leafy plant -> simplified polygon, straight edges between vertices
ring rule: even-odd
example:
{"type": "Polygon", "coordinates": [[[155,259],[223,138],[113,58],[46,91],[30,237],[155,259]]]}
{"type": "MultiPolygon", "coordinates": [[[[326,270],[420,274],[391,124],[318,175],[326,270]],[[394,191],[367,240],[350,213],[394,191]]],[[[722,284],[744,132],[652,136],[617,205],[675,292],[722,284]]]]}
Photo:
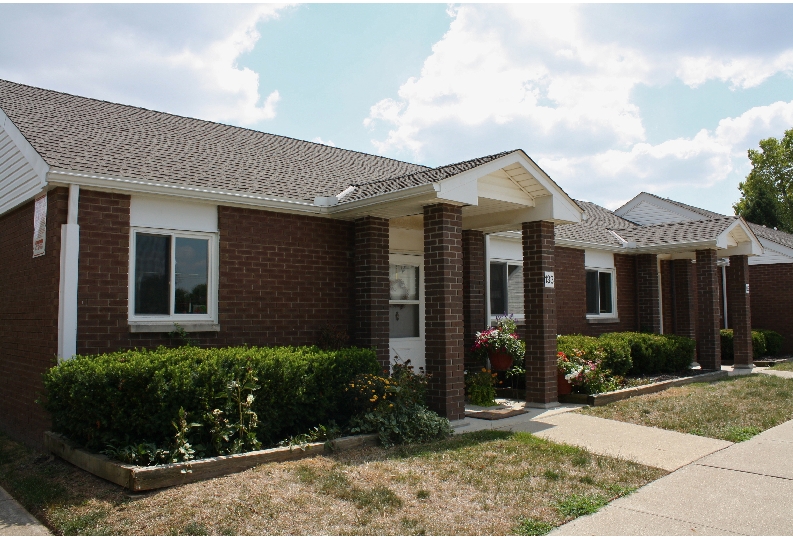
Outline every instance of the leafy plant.
{"type": "MultiPolygon", "coordinates": [[[[421,443],[450,436],[453,432],[449,421],[426,408],[424,401],[428,377],[422,373],[416,374],[408,361],[403,364],[397,363],[392,367],[392,377],[382,379],[382,385],[385,386],[383,396],[371,397],[372,408],[353,417],[350,422],[350,433],[377,433],[380,443],[386,447],[406,443],[421,443]]],[[[348,390],[359,390],[354,386],[348,386],[348,390]]]]}
{"type": "MultiPolygon", "coordinates": [[[[177,421],[171,423],[176,431],[174,438],[174,447],[171,453],[170,462],[174,463],[183,462],[189,462],[195,458],[195,451],[189,440],[190,431],[194,428],[201,427],[201,423],[189,423],[187,420],[187,414],[182,406],[180,407],[177,421]]],[[[191,473],[192,471],[189,467],[182,470],[182,473],[191,473]]]]}
{"type": "Polygon", "coordinates": [[[293,436],[278,443],[279,446],[286,447],[297,447],[304,451],[309,443],[325,441],[327,447],[332,446],[332,441],[341,436],[341,429],[332,421],[328,426],[322,425],[313,428],[308,432],[293,436]]]}
{"type": "Polygon", "coordinates": [[[168,450],[159,448],[155,443],[139,443],[118,447],[110,445],[100,452],[109,457],[128,464],[132,464],[142,466],[150,466],[160,464],[164,464],[170,462],[170,453],[168,450]]]}
{"type": "Polygon", "coordinates": [[[613,391],[620,388],[620,378],[613,375],[611,371],[604,367],[601,360],[588,360],[584,352],[574,349],[570,356],[561,351],[557,352],[557,365],[559,372],[563,374],[566,380],[573,386],[575,391],[591,394],[613,391]]]}
{"type": "Polygon", "coordinates": [[[475,341],[471,349],[474,355],[483,359],[492,353],[500,352],[504,352],[510,355],[515,361],[522,362],[525,355],[525,342],[519,339],[516,323],[511,317],[498,317],[496,327],[490,328],[476,333],[475,341]]]}
{"type": "Polygon", "coordinates": [[[487,407],[496,405],[495,397],[496,395],[495,386],[497,379],[497,374],[483,367],[480,371],[474,372],[465,371],[465,381],[466,389],[469,401],[475,405],[487,407]]]}

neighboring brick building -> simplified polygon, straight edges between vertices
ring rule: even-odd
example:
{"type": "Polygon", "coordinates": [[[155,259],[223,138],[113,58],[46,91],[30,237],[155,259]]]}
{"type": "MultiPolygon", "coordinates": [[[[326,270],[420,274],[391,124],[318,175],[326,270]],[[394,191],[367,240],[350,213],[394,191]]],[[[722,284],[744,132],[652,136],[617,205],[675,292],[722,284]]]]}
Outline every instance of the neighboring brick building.
{"type": "MultiPolygon", "coordinates": [[[[721,297],[715,262],[706,273],[689,261],[705,252],[713,260],[729,256],[737,263],[763,252],[753,229],[740,218],[719,216],[642,224],[587,202],[574,201],[522,151],[510,151],[434,168],[283,137],[0,81],[0,410],[0,427],[36,445],[49,419],[34,400],[42,396],[41,375],[58,358],[164,344],[177,323],[202,345],[311,345],[325,329],[347,332],[354,344],[374,348],[384,367],[397,357],[432,372],[429,405],[452,420],[463,417],[463,370],[473,335],[500,312],[518,315],[527,344],[527,404],[544,407],[556,404],[556,334],[648,329],[693,335],[711,327],[705,338],[716,339],[721,297]]],[[[750,258],[748,271],[731,271],[759,287],[774,277],[756,271],[750,258]]],[[[750,303],[770,320],[773,304],[761,296],[750,303]]],[[[719,358],[711,345],[706,350],[709,365],[719,358]]],[[[733,281],[730,292],[741,289],[742,281],[733,281]]]]}

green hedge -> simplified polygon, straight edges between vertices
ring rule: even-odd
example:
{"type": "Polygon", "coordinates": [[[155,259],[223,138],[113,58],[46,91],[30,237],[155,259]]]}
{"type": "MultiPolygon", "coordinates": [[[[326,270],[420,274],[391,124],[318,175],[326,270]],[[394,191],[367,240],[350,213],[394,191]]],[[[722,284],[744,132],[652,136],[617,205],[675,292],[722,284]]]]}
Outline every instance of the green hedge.
{"type": "Polygon", "coordinates": [[[602,353],[603,366],[616,374],[624,376],[630,371],[633,365],[629,345],[619,338],[611,338],[602,336],[598,338],[580,335],[566,335],[557,337],[557,349],[569,355],[576,350],[583,352],[587,359],[594,360],[598,358],[597,353],[602,353]]]}
{"type": "Polygon", "coordinates": [[[683,371],[694,361],[696,345],[693,339],[677,336],[630,332],[605,333],[596,338],[582,335],[559,336],[557,342],[558,350],[567,353],[577,348],[588,354],[600,350],[603,354],[603,365],[619,375],[632,374],[650,374],[683,371]]]}
{"type": "MultiPolygon", "coordinates": [[[[770,330],[752,329],[753,360],[766,356],[773,356],[780,353],[784,339],[782,335],[777,332],[770,330]]],[[[729,361],[734,361],[734,348],[733,339],[734,337],[732,329],[725,329],[721,331],[721,346],[722,360],[729,361]]]]}
{"type": "MultiPolygon", "coordinates": [[[[373,351],[354,348],[324,351],[314,347],[283,347],[271,348],[243,347],[204,349],[195,347],[161,348],[154,351],[136,350],[93,356],[78,356],[51,369],[44,376],[46,395],[44,406],[52,415],[53,429],[90,448],[101,449],[109,444],[124,445],[142,442],[168,445],[174,437],[174,422],[181,406],[188,412],[188,420],[200,422],[205,413],[224,404],[220,400],[229,382],[246,377],[246,371],[259,379],[252,410],[258,414],[257,437],[265,446],[332,420],[344,425],[352,415],[344,391],[347,384],[359,373],[380,373],[380,367],[373,351]]],[[[194,429],[194,443],[211,443],[208,426],[194,429]]]]}

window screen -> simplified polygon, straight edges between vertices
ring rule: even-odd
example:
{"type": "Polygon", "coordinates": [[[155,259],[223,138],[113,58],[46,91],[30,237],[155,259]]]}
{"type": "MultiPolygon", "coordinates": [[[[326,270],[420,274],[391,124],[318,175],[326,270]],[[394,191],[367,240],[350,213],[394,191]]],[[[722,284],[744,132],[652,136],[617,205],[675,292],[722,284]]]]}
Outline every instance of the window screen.
{"type": "Polygon", "coordinates": [[[170,236],[154,235],[140,233],[136,235],[135,278],[135,314],[169,314],[170,304],[170,236]]]}
{"type": "Polygon", "coordinates": [[[524,314],[524,295],[522,266],[509,264],[507,268],[507,314],[521,315],[524,314]]]}
{"type": "Polygon", "coordinates": [[[391,338],[399,338],[420,337],[420,315],[419,288],[420,274],[419,267],[414,265],[408,265],[390,264],[389,269],[390,293],[389,318],[389,332],[391,338]]]}
{"type": "Polygon", "coordinates": [[[586,302],[587,314],[600,314],[599,297],[599,286],[598,271],[586,271],[586,302]]]}
{"type": "Polygon", "coordinates": [[[506,277],[506,263],[490,263],[490,307],[491,315],[503,315],[507,313],[506,308],[506,296],[507,292],[506,277]]]}
{"type": "Polygon", "coordinates": [[[608,272],[599,272],[599,296],[600,300],[599,309],[599,313],[604,314],[613,313],[612,300],[612,274],[608,272]]]}
{"type": "Polygon", "coordinates": [[[207,314],[208,265],[208,257],[209,241],[205,239],[175,237],[175,267],[174,314],[207,314]]]}

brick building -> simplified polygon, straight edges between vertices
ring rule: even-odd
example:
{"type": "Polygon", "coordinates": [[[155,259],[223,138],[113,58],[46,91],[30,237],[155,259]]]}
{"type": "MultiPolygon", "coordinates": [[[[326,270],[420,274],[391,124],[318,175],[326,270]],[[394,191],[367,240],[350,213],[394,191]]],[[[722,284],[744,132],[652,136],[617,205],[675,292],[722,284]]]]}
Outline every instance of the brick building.
{"type": "MultiPolygon", "coordinates": [[[[527,346],[527,403],[542,407],[556,404],[556,334],[628,330],[672,331],[697,337],[702,366],[718,365],[718,331],[723,300],[719,277],[725,275],[730,317],[749,329],[749,301],[739,293],[750,279],[755,287],[774,277],[754,272],[750,259],[763,253],[761,233],[738,217],[715,216],[639,223],[627,205],[614,213],[589,203],[574,201],[520,149],[433,168],[249,130],[0,81],[0,409],[0,427],[36,444],[49,419],[34,400],[42,394],[41,373],[54,362],[71,356],[162,344],[178,323],[203,345],[313,345],[325,327],[348,331],[354,344],[375,348],[384,367],[397,356],[432,372],[429,404],[451,420],[463,417],[463,360],[474,334],[501,312],[519,316],[527,346]],[[730,270],[720,271],[723,258],[730,258],[730,270]]],[[[746,366],[746,342],[736,335],[736,361],[746,366]]]]}

